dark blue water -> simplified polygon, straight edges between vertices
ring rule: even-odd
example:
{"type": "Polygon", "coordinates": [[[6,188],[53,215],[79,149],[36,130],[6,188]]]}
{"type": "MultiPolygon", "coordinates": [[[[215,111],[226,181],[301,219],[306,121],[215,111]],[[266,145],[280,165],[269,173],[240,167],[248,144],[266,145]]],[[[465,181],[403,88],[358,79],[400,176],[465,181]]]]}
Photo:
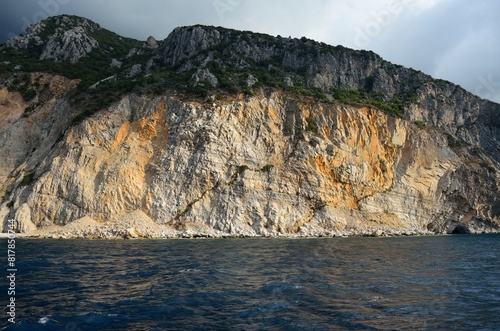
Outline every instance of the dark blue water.
{"type": "MultiPolygon", "coordinates": [[[[403,330],[500,330],[500,236],[496,235],[386,238],[280,239],[160,240],[112,241],[62,240],[17,240],[16,317],[17,324],[11,326],[4,311],[0,325],[8,330],[403,330]]],[[[1,297],[4,308],[7,303],[6,277],[2,277],[1,297]]],[[[6,240],[0,240],[0,247],[6,252],[6,240]]],[[[7,275],[6,267],[0,270],[7,275]]]]}

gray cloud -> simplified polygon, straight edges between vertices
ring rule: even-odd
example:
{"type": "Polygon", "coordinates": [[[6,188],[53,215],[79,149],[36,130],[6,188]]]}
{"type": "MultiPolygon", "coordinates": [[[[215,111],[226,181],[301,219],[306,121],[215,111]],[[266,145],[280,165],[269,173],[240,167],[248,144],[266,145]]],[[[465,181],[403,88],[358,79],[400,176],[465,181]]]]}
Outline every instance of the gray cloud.
{"type": "Polygon", "coordinates": [[[213,25],[285,36],[299,37],[303,36],[335,45],[341,44],[348,47],[370,49],[389,61],[417,69],[434,76],[452,81],[483,97],[500,102],[500,45],[498,32],[500,28],[500,2],[487,0],[383,0],[376,1],[364,0],[353,1],[343,0],[312,0],[307,2],[296,0],[142,0],[85,0],[0,0],[0,43],[4,43],[8,33],[20,33],[27,23],[36,21],[50,15],[72,14],[86,17],[119,34],[143,40],[152,35],[158,39],[164,39],[175,27],[196,24],[213,25]]]}
{"type": "Polygon", "coordinates": [[[43,10],[42,12],[46,16],[36,15],[36,13],[42,11],[36,1],[0,0],[0,43],[4,43],[8,37],[18,34],[29,24],[34,22],[33,21],[34,14],[37,21],[48,16],[43,10]]]}
{"type": "Polygon", "coordinates": [[[460,85],[468,90],[481,96],[495,101],[500,102],[500,87],[493,84],[481,87],[484,80],[491,76],[493,81],[500,81],[500,68],[498,61],[500,54],[500,44],[498,40],[500,6],[500,2],[480,1],[472,2],[443,0],[435,1],[435,5],[421,10],[416,10],[410,6],[394,21],[393,25],[371,43],[372,49],[390,61],[421,70],[435,77],[449,80],[460,85]]]}

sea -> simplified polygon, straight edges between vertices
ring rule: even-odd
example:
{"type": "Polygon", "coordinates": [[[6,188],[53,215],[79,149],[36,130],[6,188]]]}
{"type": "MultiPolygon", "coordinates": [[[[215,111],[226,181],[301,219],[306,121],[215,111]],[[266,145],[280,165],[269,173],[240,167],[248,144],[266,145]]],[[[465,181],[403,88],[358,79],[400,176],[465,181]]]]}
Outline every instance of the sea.
{"type": "Polygon", "coordinates": [[[0,298],[4,307],[0,327],[4,330],[305,330],[500,330],[500,235],[451,235],[445,236],[370,238],[264,239],[82,240],[15,239],[15,295],[9,295],[10,281],[7,262],[7,239],[0,239],[0,251],[4,252],[0,298]],[[8,314],[11,297],[15,297],[15,321],[8,314]]]}

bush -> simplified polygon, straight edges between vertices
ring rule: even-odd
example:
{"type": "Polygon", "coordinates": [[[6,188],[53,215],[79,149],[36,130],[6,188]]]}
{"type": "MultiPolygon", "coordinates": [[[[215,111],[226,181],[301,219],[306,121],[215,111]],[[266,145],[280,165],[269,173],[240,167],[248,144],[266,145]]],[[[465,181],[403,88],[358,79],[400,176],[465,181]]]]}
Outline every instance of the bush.
{"type": "Polygon", "coordinates": [[[451,148],[459,148],[463,146],[463,143],[459,140],[456,139],[456,138],[449,134],[447,134],[448,147],[449,146],[451,148]]]}
{"type": "Polygon", "coordinates": [[[418,128],[422,129],[426,127],[426,124],[422,121],[418,120],[414,122],[417,127],[420,127],[418,128]]]}
{"type": "Polygon", "coordinates": [[[37,106],[36,104],[33,104],[25,108],[23,115],[22,113],[22,118],[26,118],[29,117],[29,116],[37,106]]]}
{"type": "Polygon", "coordinates": [[[269,173],[274,166],[270,164],[268,164],[266,165],[261,168],[261,171],[269,173]]]}
{"type": "Polygon", "coordinates": [[[20,184],[22,186],[27,186],[31,184],[34,180],[34,174],[33,172],[24,176],[20,184]]]}
{"type": "Polygon", "coordinates": [[[246,165],[240,165],[238,168],[238,173],[242,174],[244,172],[250,168],[246,165]]]}
{"type": "Polygon", "coordinates": [[[22,90],[21,93],[25,101],[29,101],[33,99],[37,94],[37,93],[34,89],[30,88],[24,90],[22,90]]]}
{"type": "Polygon", "coordinates": [[[306,119],[307,125],[307,130],[312,132],[316,134],[318,133],[318,126],[316,122],[312,116],[308,116],[306,119]]]}
{"type": "Polygon", "coordinates": [[[496,174],[496,170],[492,165],[485,162],[480,165],[485,168],[490,172],[494,174],[496,174]]]}

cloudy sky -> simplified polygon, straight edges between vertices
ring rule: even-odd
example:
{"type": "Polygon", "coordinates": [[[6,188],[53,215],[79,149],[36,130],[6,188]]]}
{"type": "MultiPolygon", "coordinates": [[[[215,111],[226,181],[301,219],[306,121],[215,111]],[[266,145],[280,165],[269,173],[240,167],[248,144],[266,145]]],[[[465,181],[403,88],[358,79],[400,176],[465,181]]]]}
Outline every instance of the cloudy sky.
{"type": "Polygon", "coordinates": [[[86,17],[119,34],[143,40],[151,35],[158,39],[163,39],[177,26],[204,24],[299,38],[303,36],[334,45],[340,44],[351,48],[372,50],[391,62],[418,69],[435,77],[449,80],[460,85],[471,92],[500,103],[500,1],[494,0],[289,0],[69,0],[0,0],[0,43],[4,43],[8,37],[19,33],[29,24],[53,15],[72,14],[86,17]]]}

